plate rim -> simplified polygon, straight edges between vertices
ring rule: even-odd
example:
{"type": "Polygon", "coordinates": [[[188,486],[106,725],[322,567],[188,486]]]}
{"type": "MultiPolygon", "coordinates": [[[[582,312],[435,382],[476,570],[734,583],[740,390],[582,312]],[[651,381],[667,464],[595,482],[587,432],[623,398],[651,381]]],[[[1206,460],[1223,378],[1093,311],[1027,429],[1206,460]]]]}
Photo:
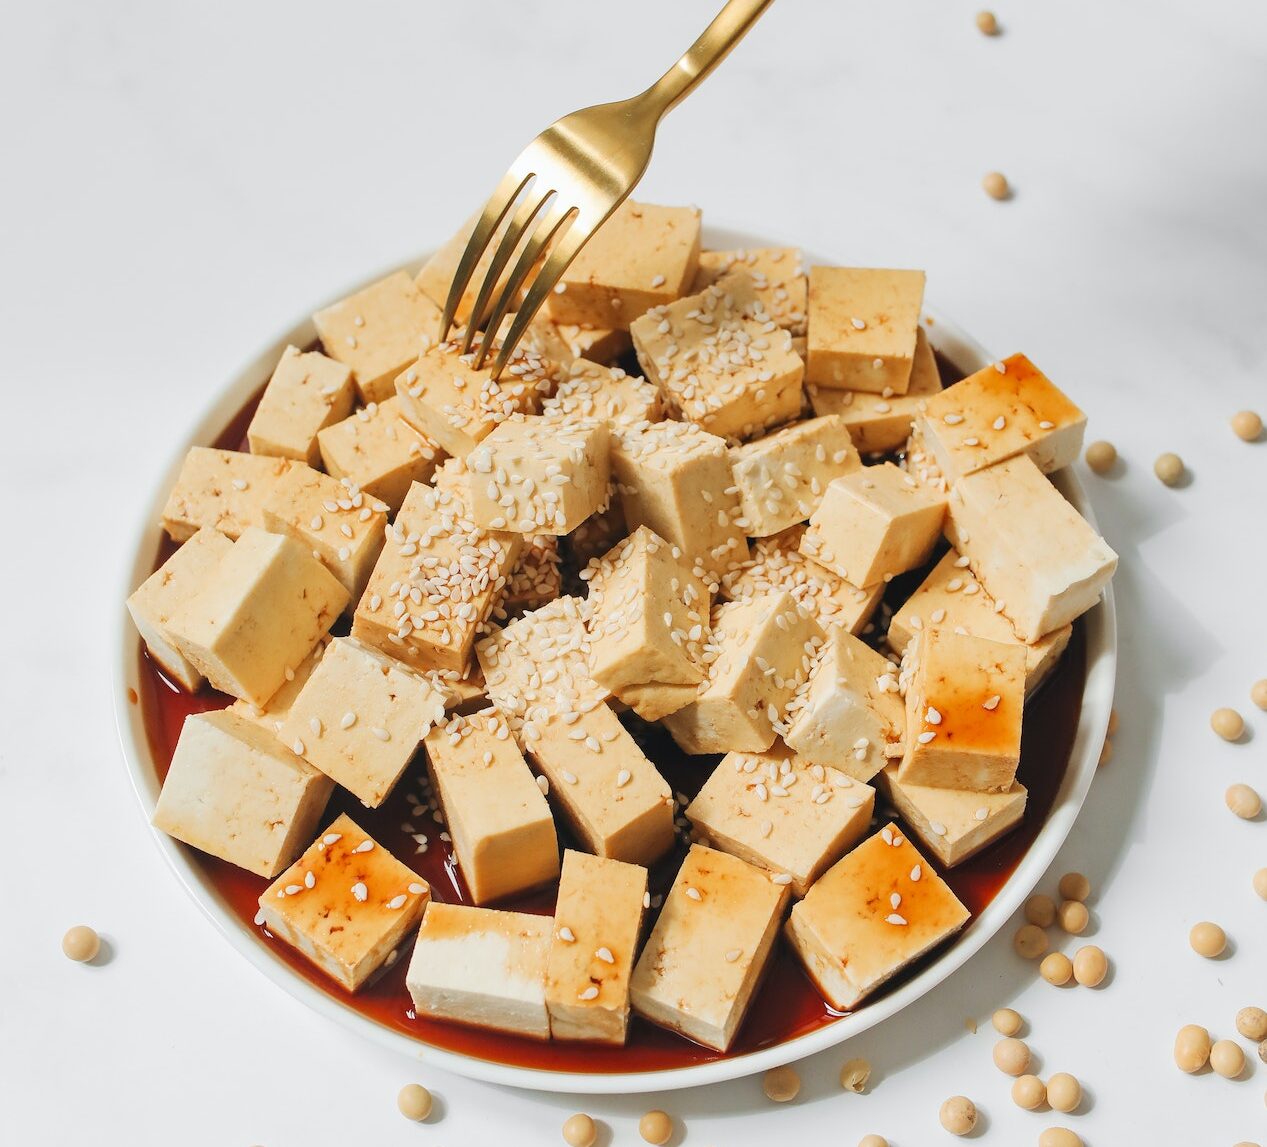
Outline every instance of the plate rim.
{"type": "MultiPolygon", "coordinates": [[[[124,601],[150,573],[160,534],[161,507],[188,448],[213,441],[267,375],[287,344],[306,345],[316,338],[311,313],[395,271],[417,269],[426,253],[362,279],[315,307],[229,376],[183,435],[128,536],[114,631],[112,690],[116,728],[131,783],[155,845],[185,891],[231,946],[288,995],[343,1027],[414,1060],[479,1081],[531,1090],[579,1094],[622,1094],[683,1089],[744,1077],[835,1047],[900,1012],[959,970],[1006,924],[1051,865],[1072,828],[1095,775],[1112,705],[1117,664],[1117,628],[1112,583],[1107,586],[1098,604],[1084,616],[1087,661],[1080,716],[1065,775],[1046,820],[1020,862],[988,906],[930,965],[901,987],[855,1013],[783,1043],[707,1063],[650,1071],[584,1074],[504,1064],[429,1045],[372,1020],[321,991],[276,957],[233,915],[200,872],[189,848],[149,825],[159,789],[139,704],[129,697],[138,690],[139,639],[124,601]]],[[[994,360],[980,344],[938,309],[925,306],[926,332],[934,347],[962,369],[976,370],[994,360]]],[[[721,250],[790,245],[746,228],[704,225],[701,239],[708,248],[721,250]]],[[[1069,466],[1051,477],[1059,489],[1094,528],[1097,520],[1078,475],[1069,466]]],[[[817,258],[808,254],[802,260],[807,267],[817,258]]]]}

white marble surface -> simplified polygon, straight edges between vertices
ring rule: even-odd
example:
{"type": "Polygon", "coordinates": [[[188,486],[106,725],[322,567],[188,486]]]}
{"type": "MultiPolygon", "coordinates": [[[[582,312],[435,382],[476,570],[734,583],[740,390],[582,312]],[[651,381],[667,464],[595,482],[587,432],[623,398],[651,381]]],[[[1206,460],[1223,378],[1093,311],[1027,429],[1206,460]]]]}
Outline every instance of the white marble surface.
{"type": "MultiPolygon", "coordinates": [[[[1229,1036],[1237,1007],[1267,1003],[1267,906],[1251,892],[1251,872],[1267,862],[1267,824],[1236,822],[1221,803],[1225,784],[1245,779],[1267,790],[1262,748],[1267,717],[1248,704],[1249,683],[1266,674],[1262,518],[1267,446],[1234,440],[1226,418],[1244,405],[1267,409],[1267,148],[1267,9],[1243,1],[1013,4],[998,40],[981,38],[961,0],[865,5],[782,1],[712,80],[666,123],[644,197],[700,204],[714,220],[776,232],[849,261],[928,268],[930,297],[1000,354],[1022,347],[1090,411],[1093,434],[1116,441],[1127,463],[1114,479],[1089,479],[1097,513],[1124,562],[1116,584],[1123,635],[1117,748],[1054,872],[1082,867],[1094,881],[1094,939],[1112,955],[1115,973],[1103,990],[1061,992],[1038,981],[1002,935],[951,981],[882,1029],[805,1064],[802,1100],[776,1109],[753,1080],[664,1098],[691,1144],[762,1144],[777,1136],[847,1146],[874,1130],[901,1147],[941,1142],[937,1104],[959,1091],[985,1111],[983,1140],[1025,1145],[1051,1122],[1076,1126],[1088,1144],[1226,1145],[1267,1139],[1267,1068],[1254,1057],[1246,1080],[1180,1076],[1169,1058],[1174,1031],[1189,1021],[1229,1036]],[[990,1061],[991,1035],[963,1028],[1006,1002],[1026,1013],[1043,1072],[1072,1070],[1088,1087],[1085,1112],[1064,1118],[1020,1112],[990,1061]],[[1205,917],[1227,926],[1234,953],[1211,964],[1187,950],[1187,926],[1205,917]],[[1254,730],[1248,745],[1217,743],[1205,722],[1217,704],[1240,706],[1254,730]],[[849,1055],[867,1055],[877,1069],[868,1095],[841,1094],[834,1073],[849,1055]],[[1192,484],[1168,491],[1150,475],[1152,457],[1171,448],[1189,460],[1192,484]],[[994,204],[977,187],[990,167],[1014,180],[1015,201],[994,204]]],[[[109,702],[110,641],[131,519],[178,435],[230,371],[297,314],[363,274],[444,238],[523,143],[555,114],[647,83],[711,14],[707,0],[632,6],[581,0],[479,3],[42,3],[8,9],[0,49],[0,343],[9,416],[1,452],[8,508],[0,779],[6,825],[0,963],[0,1139],[17,1143],[257,1144],[552,1143],[576,1099],[491,1089],[439,1074],[351,1038],[301,1008],[230,952],[162,866],[123,773],[109,702]],[[104,967],[78,968],[57,953],[61,930],[82,919],[102,929],[113,955],[104,967]],[[438,1095],[439,1120],[419,1129],[395,1114],[396,1088],[417,1078],[438,1095]]],[[[636,1143],[635,1119],[653,1098],[587,1102],[610,1129],[602,1143],[636,1143]]]]}

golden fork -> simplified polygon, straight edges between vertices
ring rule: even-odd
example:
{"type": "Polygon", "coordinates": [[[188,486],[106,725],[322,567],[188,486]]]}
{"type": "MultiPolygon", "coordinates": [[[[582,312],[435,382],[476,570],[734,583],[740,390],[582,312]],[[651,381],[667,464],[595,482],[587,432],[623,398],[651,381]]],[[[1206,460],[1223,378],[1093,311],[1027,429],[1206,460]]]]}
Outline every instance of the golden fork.
{"type": "Polygon", "coordinates": [[[498,377],[534,315],[586,242],[631,192],[648,167],[658,122],[721,62],[774,0],[730,0],[677,63],[647,90],[629,99],[591,106],[558,119],[527,146],[511,166],[484,207],[458,265],[443,311],[441,338],[447,337],[458,307],[479,262],[513,208],[520,204],[499,242],[474,303],[461,350],[469,354],[477,328],[484,325],[489,334],[480,341],[474,365],[481,368],[501,324],[528,275],[549,248],[502,343],[491,373],[498,377]],[[517,249],[521,251],[490,312],[486,312],[508,262],[517,249]]]}

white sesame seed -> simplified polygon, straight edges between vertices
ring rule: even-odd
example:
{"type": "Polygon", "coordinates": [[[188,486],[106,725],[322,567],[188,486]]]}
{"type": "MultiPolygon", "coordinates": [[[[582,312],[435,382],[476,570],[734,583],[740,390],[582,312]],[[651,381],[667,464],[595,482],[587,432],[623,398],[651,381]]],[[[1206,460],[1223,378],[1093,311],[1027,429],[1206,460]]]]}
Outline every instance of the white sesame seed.
{"type": "Polygon", "coordinates": [[[1000,695],[993,695],[984,702],[983,701],[982,707],[987,710],[991,711],[996,710],[1001,701],[1000,695]]]}
{"type": "Polygon", "coordinates": [[[726,961],[732,963],[737,961],[742,954],[742,950],[738,948],[728,950],[725,954],[726,961]]]}
{"type": "Polygon", "coordinates": [[[930,821],[929,826],[932,832],[939,836],[943,836],[947,835],[947,827],[942,823],[938,821],[930,821]]]}
{"type": "Polygon", "coordinates": [[[586,1001],[595,999],[599,994],[599,990],[597,986],[591,985],[577,994],[580,1000],[586,1001]]]}
{"type": "Polygon", "coordinates": [[[894,925],[903,926],[907,924],[907,920],[901,915],[897,913],[891,913],[885,917],[885,922],[894,925]]]}
{"type": "Polygon", "coordinates": [[[595,957],[604,962],[610,964],[615,964],[615,957],[608,947],[604,946],[599,948],[595,951],[595,957]]]}
{"type": "Polygon", "coordinates": [[[391,738],[389,731],[381,727],[375,726],[371,728],[372,735],[382,742],[388,742],[391,738]]]}
{"type": "Polygon", "coordinates": [[[366,839],[359,844],[352,850],[354,854],[361,854],[373,851],[376,843],[371,839],[366,839]]]}
{"type": "Polygon", "coordinates": [[[558,930],[558,938],[567,943],[571,943],[575,942],[575,935],[569,926],[563,925],[558,930]]]}
{"type": "Polygon", "coordinates": [[[910,878],[913,882],[917,882],[921,879],[922,873],[921,865],[917,864],[910,871],[910,878]]]}
{"type": "Polygon", "coordinates": [[[918,734],[917,741],[921,744],[929,744],[936,736],[936,732],[931,730],[927,730],[918,734]]]}
{"type": "Polygon", "coordinates": [[[386,907],[391,910],[396,910],[402,908],[408,900],[406,894],[399,894],[386,902],[386,907]]]}
{"type": "Polygon", "coordinates": [[[359,902],[365,902],[368,897],[367,885],[363,882],[357,882],[351,887],[351,892],[355,900],[359,902]]]}
{"type": "Polygon", "coordinates": [[[702,894],[695,888],[691,886],[687,886],[685,889],[685,895],[693,900],[698,901],[702,901],[702,894]]]}

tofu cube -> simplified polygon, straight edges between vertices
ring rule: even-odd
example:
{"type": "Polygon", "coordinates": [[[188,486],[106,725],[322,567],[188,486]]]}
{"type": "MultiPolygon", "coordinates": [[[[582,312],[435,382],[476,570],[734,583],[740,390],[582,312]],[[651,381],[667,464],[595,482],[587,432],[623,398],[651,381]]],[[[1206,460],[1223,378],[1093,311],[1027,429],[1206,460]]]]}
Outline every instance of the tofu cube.
{"type": "Polygon", "coordinates": [[[862,468],[831,482],[800,543],[804,553],[858,586],[870,586],[927,563],[939,539],[946,512],[946,500],[921,486],[890,462],[862,468]]]}
{"type": "Polygon", "coordinates": [[[965,861],[1018,825],[1024,817],[1028,790],[1018,781],[1002,792],[974,792],[960,789],[931,787],[906,783],[898,779],[897,764],[885,767],[880,782],[889,801],[932,854],[948,869],[965,861]]]}
{"type": "Polygon", "coordinates": [[[284,746],[272,735],[228,708],[186,716],[152,819],[153,826],[186,844],[270,880],[286,868],[314,836],[334,783],[284,746]]]}
{"type": "Polygon", "coordinates": [[[452,839],[453,851],[473,902],[481,905],[543,885],[559,877],[559,850],[554,824],[545,798],[514,741],[508,723],[492,709],[466,716],[453,716],[446,725],[432,729],[423,740],[430,772],[452,839]]]}
{"type": "Polygon", "coordinates": [[[457,338],[426,347],[414,364],[402,372],[396,380],[396,390],[401,402],[401,416],[424,436],[455,457],[464,458],[502,422],[516,414],[536,414],[543,400],[552,392],[566,367],[536,353],[532,348],[521,343],[513,353],[500,380],[492,379],[493,353],[483,368],[475,370],[473,354],[463,354],[457,338]]]}
{"type": "Polygon", "coordinates": [[[686,293],[694,277],[699,256],[700,214],[697,208],[660,206],[627,200],[609,217],[564,272],[558,289],[548,297],[547,310],[553,322],[629,330],[631,323],[653,307],[669,303],[686,293]]]}
{"type": "Polygon", "coordinates": [[[417,288],[406,272],[397,272],[314,314],[313,321],[326,355],[349,367],[362,402],[380,402],[393,395],[396,376],[418,357],[423,341],[439,339],[440,308],[417,288]]]}
{"type": "Polygon", "coordinates": [[[574,359],[583,359],[602,364],[610,364],[632,350],[632,341],[628,330],[562,323],[557,323],[556,329],[574,359]]]}
{"type": "Polygon", "coordinates": [[[925,282],[923,271],[814,266],[809,271],[806,381],[824,387],[899,395],[908,393],[925,282]]]}
{"type": "Polygon", "coordinates": [[[394,512],[399,510],[412,483],[428,483],[443,453],[438,445],[421,434],[400,416],[400,399],[393,397],[357,410],[354,415],[318,432],[318,442],[324,467],[336,479],[347,479],[368,496],[381,500],[394,512]]]}
{"type": "Polygon", "coordinates": [[[649,866],[673,848],[675,802],[669,786],[607,704],[601,704],[571,720],[556,716],[536,726],[538,735],[527,742],[528,758],[548,784],[548,794],[583,847],[597,856],[649,866]]]}
{"type": "Polygon", "coordinates": [[[893,452],[903,447],[911,433],[913,423],[926,408],[929,397],[941,390],[941,380],[934,352],[921,325],[917,332],[913,362],[907,392],[901,395],[848,390],[810,384],[806,389],[812,409],[817,416],[836,415],[845,422],[854,444],[861,454],[870,455],[893,452]]]}
{"type": "Polygon", "coordinates": [[[820,504],[830,481],[861,468],[861,460],[842,419],[829,416],[796,423],[771,435],[731,449],[730,458],[741,506],[741,524],[750,537],[768,537],[809,519],[820,504]]]}
{"type": "Polygon", "coordinates": [[[427,905],[406,976],[406,984],[417,1015],[544,1040],[551,1035],[545,995],[546,973],[553,925],[550,917],[433,902],[427,905]]]}
{"type": "Polygon", "coordinates": [[[725,441],[690,423],[669,421],[615,431],[611,443],[611,465],[625,520],[630,531],[644,525],[680,549],[693,561],[698,558],[708,571],[719,572],[746,555],[746,542],[743,528],[736,523],[741,514],[725,441]]]}
{"type": "Polygon", "coordinates": [[[569,365],[565,378],[542,404],[542,414],[576,419],[599,419],[612,427],[637,425],[643,422],[659,422],[665,417],[660,390],[640,376],[626,374],[621,368],[603,366],[593,362],[578,360],[569,365]]]}
{"type": "Polygon", "coordinates": [[[127,598],[127,608],[152,660],[156,662],[165,674],[187,692],[193,693],[204,683],[203,675],[179,649],[167,627],[168,620],[207,585],[220,562],[233,547],[233,541],[212,528],[204,528],[194,534],[127,598]]]}
{"type": "Polygon", "coordinates": [[[984,368],[928,399],[925,409],[916,421],[916,430],[947,481],[953,483],[963,476],[1021,454],[1028,455],[1043,473],[1050,473],[1072,463],[1080,454],[1087,418],[1026,356],[1018,354],[984,368]]]}
{"type": "Polygon", "coordinates": [[[264,926],[351,993],[361,988],[378,969],[390,963],[418,926],[431,896],[427,883],[344,815],[340,815],[258,899],[264,926]]]}
{"type": "Polygon", "coordinates": [[[272,375],[248,427],[247,436],[251,453],[295,459],[317,468],[321,463],[317,436],[321,429],[350,416],[356,395],[350,368],[317,352],[305,352],[288,345],[272,375]]]}
{"type": "Polygon", "coordinates": [[[1022,715],[1025,693],[1025,653],[1019,645],[993,642],[940,629],[921,633],[911,645],[903,672],[906,683],[906,745],[899,771],[900,779],[911,784],[985,792],[1000,792],[1011,788],[1020,758],[1022,715]]]}
{"type": "Polygon", "coordinates": [[[769,960],[789,896],[789,883],[776,883],[766,871],[738,858],[698,844],[691,846],[634,970],[630,991],[634,1010],[650,1021],[718,1051],[727,1051],[741,1026],[769,960]]]}
{"type": "Polygon", "coordinates": [[[311,676],[329,644],[330,638],[326,636],[322,638],[309,656],[296,667],[265,705],[257,706],[239,699],[233,702],[230,709],[274,736],[280,736],[281,727],[296,699],[311,676]]]}
{"type": "Polygon", "coordinates": [[[349,600],[346,590],[302,542],[250,527],[218,563],[213,578],[169,617],[168,628],[179,651],[218,689],[260,707],[266,704],[335,622],[349,600]]]}
{"type": "Polygon", "coordinates": [[[891,759],[902,756],[907,721],[895,665],[845,630],[833,629],[829,633],[809,677],[789,707],[788,727],[784,735],[785,742],[809,763],[834,769],[860,781],[870,781],[891,759]]]}
{"type": "Polygon", "coordinates": [[[875,800],[875,789],[839,771],[812,764],[778,744],[771,751],[758,754],[730,753],[720,762],[684,814],[707,844],[774,873],[788,875],[794,896],[804,896],[817,877],[862,838],[869,826],[875,800]]]}
{"type": "Polygon", "coordinates": [[[521,535],[481,530],[467,515],[462,503],[447,493],[416,483],[408,494],[394,522],[387,528],[387,541],[354,614],[352,635],[417,668],[450,670],[461,676],[467,672],[476,635],[500,599],[522,546],[521,535]]]}
{"type": "Polygon", "coordinates": [[[555,715],[575,716],[603,703],[608,691],[593,681],[589,669],[590,639],[585,626],[585,603],[576,597],[564,596],[537,610],[531,612],[479,642],[476,651],[484,675],[488,697],[523,743],[530,744],[541,725],[555,715]]]}
{"type": "Polygon", "coordinates": [[[394,788],[428,731],[445,719],[445,697],[425,677],[355,638],[335,637],[291,707],[278,734],[281,740],[369,807],[379,807],[394,788]]]}
{"type": "Polygon", "coordinates": [[[664,719],[664,724],[680,748],[692,755],[733,751],[764,752],[785,727],[786,709],[807,677],[825,638],[821,627],[784,592],[741,602],[728,602],[714,609],[710,645],[714,658],[708,666],[708,678],[693,702],[664,719]]]}
{"type": "MultiPolygon", "coordinates": [[[[478,213],[466,220],[456,233],[423,264],[414,280],[416,287],[442,312],[464,251],[480,217],[478,213]]],[[[486,276],[499,243],[511,221],[509,214],[501,227],[496,229],[477,262],[470,279],[460,299],[454,317],[456,323],[466,325],[469,321],[474,304],[486,276]]],[[[499,276],[498,295],[508,273],[508,268],[499,276]]],[[[523,295],[517,291],[516,306],[523,295]]],[[[517,259],[520,250],[517,246],[514,255],[517,259]]]]}
{"type": "Polygon", "coordinates": [[[722,587],[726,597],[735,601],[743,601],[778,591],[788,592],[798,606],[808,611],[823,628],[838,627],[855,634],[866,630],[883,596],[885,586],[883,581],[865,589],[854,585],[801,552],[800,545],[806,527],[798,524],[773,536],[756,540],[747,560],[734,564],[722,577],[722,587]]]}
{"type": "Polygon", "coordinates": [[[789,943],[825,999],[835,1010],[850,1011],[889,979],[961,929],[971,914],[895,823],[890,824],[851,851],[824,874],[804,898],[794,906],[786,928],[789,943]]]}
{"type": "Polygon", "coordinates": [[[291,537],[302,543],[318,557],[346,589],[351,603],[355,603],[363,591],[384,544],[388,506],[374,498],[367,498],[348,478],[342,481],[297,463],[277,483],[264,504],[264,520],[269,531],[291,537]]]}
{"type": "Polygon", "coordinates": [[[515,533],[565,535],[607,503],[610,477],[608,424],[594,419],[567,419],[558,416],[514,418],[501,423],[468,455],[469,504],[473,520],[484,529],[506,529],[515,533]]]}
{"type": "Polygon", "coordinates": [[[795,248],[758,248],[743,250],[701,252],[691,293],[696,294],[734,272],[741,271],[753,278],[756,297],[772,320],[795,336],[804,336],[806,327],[807,297],[807,280],[803,270],[800,250],[795,248]]]}
{"type": "Polygon", "coordinates": [[[648,313],[631,324],[631,333],[640,364],[648,379],[658,386],[673,410],[684,420],[722,438],[744,439],[760,435],[765,428],[797,418],[802,408],[804,362],[791,348],[791,336],[775,324],[760,306],[749,302],[754,292],[748,276],[739,273],[736,293],[730,293],[728,280],[648,313]]]}
{"type": "Polygon", "coordinates": [[[669,544],[644,525],[588,568],[589,665],[592,678],[647,721],[658,720],[692,702],[706,676],[704,648],[710,631],[710,594],[706,581],[691,569],[679,548],[669,544]]]}
{"type": "Polygon", "coordinates": [[[630,982],[639,944],[647,885],[647,870],[641,866],[567,850],[564,854],[546,973],[545,998],[554,1039],[585,1041],[624,1045],[630,1012],[630,982]]]}
{"type": "Polygon", "coordinates": [[[996,642],[1018,644],[1024,649],[1026,661],[1026,695],[1031,695],[1056,666],[1071,637],[1073,625],[1067,624],[1030,644],[1021,643],[1011,623],[968,567],[968,559],[952,549],[945,554],[923,582],[892,616],[886,635],[887,644],[899,657],[903,656],[917,633],[943,629],[996,642]]]}
{"type": "Polygon", "coordinates": [[[162,514],[162,526],[174,541],[184,542],[200,529],[211,528],[235,540],[250,526],[264,528],[263,505],[278,482],[292,464],[290,460],[194,446],[187,454],[162,514]]]}
{"type": "Polygon", "coordinates": [[[1029,456],[1021,455],[962,478],[950,492],[946,534],[1009,620],[1021,641],[1034,642],[1069,623],[1094,606],[1117,567],[1117,555],[1047,479],[1029,456]]]}

